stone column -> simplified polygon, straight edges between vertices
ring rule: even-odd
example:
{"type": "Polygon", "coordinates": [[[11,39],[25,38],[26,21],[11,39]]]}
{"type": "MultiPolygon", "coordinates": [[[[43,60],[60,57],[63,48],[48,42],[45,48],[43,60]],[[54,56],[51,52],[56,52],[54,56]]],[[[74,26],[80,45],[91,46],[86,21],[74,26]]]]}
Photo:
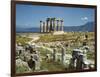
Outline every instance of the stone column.
{"type": "Polygon", "coordinates": [[[47,27],[45,21],[44,24],[45,22],[44,26],[45,24],[44,31],[45,32],[47,32],[47,27]]]}
{"type": "Polygon", "coordinates": [[[41,23],[41,32],[43,32],[43,20],[41,23]]]}
{"type": "Polygon", "coordinates": [[[43,32],[45,32],[45,22],[43,22],[43,32]]]}
{"type": "Polygon", "coordinates": [[[54,18],[52,18],[52,31],[54,31],[54,18]]]}
{"type": "Polygon", "coordinates": [[[61,54],[61,58],[63,65],[64,63],[64,58],[66,53],[66,49],[63,47],[62,46],[61,54]]]}
{"type": "Polygon", "coordinates": [[[56,21],[54,21],[55,25],[54,27],[54,31],[56,31],[56,21]]]}
{"type": "Polygon", "coordinates": [[[52,17],[50,20],[50,33],[52,30],[52,17]]]}
{"type": "Polygon", "coordinates": [[[60,18],[59,20],[58,31],[60,31],[60,26],[61,28],[60,22],[60,18]]]}
{"type": "Polygon", "coordinates": [[[63,20],[61,20],[61,31],[63,31],[63,20]]]}
{"type": "Polygon", "coordinates": [[[50,32],[50,18],[48,21],[48,32],[50,32]]]}
{"type": "Polygon", "coordinates": [[[55,19],[54,17],[53,19],[53,28],[55,32],[56,30],[55,19]]]}
{"type": "Polygon", "coordinates": [[[42,21],[40,21],[40,32],[42,32],[42,21]]]}
{"type": "Polygon", "coordinates": [[[55,20],[57,21],[57,32],[59,28],[58,29],[59,25],[59,20],[55,20]]]}
{"type": "Polygon", "coordinates": [[[47,32],[47,27],[45,22],[45,30],[43,31],[47,32]]]}
{"type": "Polygon", "coordinates": [[[48,32],[48,18],[46,21],[46,32],[48,32]]]}
{"type": "Polygon", "coordinates": [[[57,20],[55,21],[56,27],[56,32],[57,30],[57,20]]]}

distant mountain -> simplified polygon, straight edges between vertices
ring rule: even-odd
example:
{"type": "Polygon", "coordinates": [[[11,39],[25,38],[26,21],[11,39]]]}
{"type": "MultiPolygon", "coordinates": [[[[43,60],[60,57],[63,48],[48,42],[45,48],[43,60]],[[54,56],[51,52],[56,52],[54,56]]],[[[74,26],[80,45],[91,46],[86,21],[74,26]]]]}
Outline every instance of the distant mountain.
{"type": "MultiPolygon", "coordinates": [[[[94,30],[95,25],[94,22],[87,22],[86,24],[78,26],[64,26],[64,31],[67,32],[73,32],[71,31],[76,32],[80,31],[83,32],[88,32],[86,31],[91,32],[95,31],[94,30]]],[[[37,27],[27,28],[23,28],[17,27],[16,30],[16,32],[19,32],[17,33],[22,32],[40,32],[40,29],[37,27]]]]}
{"type": "Polygon", "coordinates": [[[94,22],[87,22],[86,24],[79,26],[64,26],[64,31],[70,32],[71,31],[75,32],[79,31],[84,32],[88,31],[89,32],[93,32],[94,30],[94,25],[95,27],[94,22]]]}

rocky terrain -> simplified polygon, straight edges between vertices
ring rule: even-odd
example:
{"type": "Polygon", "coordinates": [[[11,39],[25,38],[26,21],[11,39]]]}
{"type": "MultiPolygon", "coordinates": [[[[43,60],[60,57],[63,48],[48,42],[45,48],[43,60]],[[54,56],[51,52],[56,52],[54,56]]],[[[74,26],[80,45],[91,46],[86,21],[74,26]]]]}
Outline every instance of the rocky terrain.
{"type": "Polygon", "coordinates": [[[59,35],[53,35],[49,33],[48,34],[32,33],[17,33],[16,36],[16,71],[17,73],[34,72],[42,72],[47,71],[45,72],[56,71],[62,71],[75,70],[79,70],[94,69],[95,67],[95,43],[94,32],[66,32],[65,34],[59,35]]]}

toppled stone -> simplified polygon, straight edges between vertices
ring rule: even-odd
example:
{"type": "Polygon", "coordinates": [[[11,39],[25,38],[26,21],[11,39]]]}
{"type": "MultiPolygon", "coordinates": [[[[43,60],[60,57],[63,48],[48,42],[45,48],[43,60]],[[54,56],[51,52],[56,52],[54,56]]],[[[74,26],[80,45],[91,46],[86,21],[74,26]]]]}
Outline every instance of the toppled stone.
{"type": "Polygon", "coordinates": [[[18,73],[22,72],[20,73],[31,72],[31,70],[28,65],[27,62],[24,61],[20,59],[17,59],[16,62],[16,72],[18,73]]]}

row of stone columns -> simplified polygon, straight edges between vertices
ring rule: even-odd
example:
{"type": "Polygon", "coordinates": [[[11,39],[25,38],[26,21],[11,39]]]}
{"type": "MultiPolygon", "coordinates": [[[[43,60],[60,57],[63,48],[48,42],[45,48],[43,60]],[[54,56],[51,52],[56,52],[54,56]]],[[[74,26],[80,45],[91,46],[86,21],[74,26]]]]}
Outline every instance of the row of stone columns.
{"type": "Polygon", "coordinates": [[[46,22],[40,21],[40,32],[46,32],[59,31],[63,31],[63,20],[61,19],[51,18],[47,18],[46,22]]]}

